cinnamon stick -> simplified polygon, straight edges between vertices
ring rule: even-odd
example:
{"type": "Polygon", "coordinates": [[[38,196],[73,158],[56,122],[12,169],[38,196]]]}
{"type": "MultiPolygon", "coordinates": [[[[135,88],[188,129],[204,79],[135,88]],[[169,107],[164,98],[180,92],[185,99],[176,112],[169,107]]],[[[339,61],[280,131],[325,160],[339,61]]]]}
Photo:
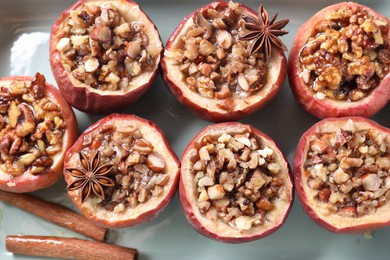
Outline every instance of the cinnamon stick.
{"type": "Polygon", "coordinates": [[[105,241],[108,229],[100,227],[95,225],[85,217],[64,207],[54,203],[46,201],[30,194],[14,193],[4,191],[0,190],[0,200],[20,208],[46,220],[69,229],[86,236],[98,241],[105,241]]]}
{"type": "Polygon", "coordinates": [[[52,257],[70,259],[83,259],[106,260],[125,259],[127,260],[138,259],[138,251],[135,249],[99,242],[74,238],[66,238],[50,236],[6,236],[6,249],[10,252],[17,254],[37,256],[52,257]]]}

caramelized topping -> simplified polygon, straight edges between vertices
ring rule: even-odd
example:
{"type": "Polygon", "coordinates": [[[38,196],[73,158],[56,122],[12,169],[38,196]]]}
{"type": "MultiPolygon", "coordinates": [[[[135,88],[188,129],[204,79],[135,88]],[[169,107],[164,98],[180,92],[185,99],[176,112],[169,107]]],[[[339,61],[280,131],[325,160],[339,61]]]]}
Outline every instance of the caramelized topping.
{"type": "Polygon", "coordinates": [[[13,176],[18,176],[25,173],[37,175],[43,172],[53,164],[53,157],[62,150],[63,137],[66,125],[61,107],[52,101],[45,97],[46,78],[41,74],[37,73],[35,77],[31,82],[27,82],[22,79],[16,79],[8,85],[0,85],[0,166],[2,171],[13,176]]]}
{"type": "Polygon", "coordinates": [[[324,20],[318,23],[315,28],[314,34],[308,40],[301,50],[300,55],[301,77],[305,84],[310,87],[318,99],[323,99],[327,98],[337,100],[350,101],[354,102],[362,99],[370,94],[372,90],[376,88],[382,79],[388,74],[390,62],[390,49],[387,41],[389,24],[383,19],[374,17],[365,10],[360,10],[356,7],[350,7],[335,11],[327,15],[324,20]]]}

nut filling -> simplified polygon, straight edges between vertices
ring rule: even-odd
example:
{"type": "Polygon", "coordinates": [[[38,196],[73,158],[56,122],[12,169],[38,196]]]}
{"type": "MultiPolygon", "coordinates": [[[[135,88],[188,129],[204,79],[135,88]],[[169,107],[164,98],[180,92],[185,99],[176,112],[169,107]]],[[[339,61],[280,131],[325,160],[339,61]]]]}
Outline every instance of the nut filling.
{"type": "Polygon", "coordinates": [[[0,86],[0,163],[1,171],[9,174],[15,177],[24,174],[32,174],[37,175],[43,172],[52,166],[54,158],[62,149],[63,137],[66,125],[61,107],[47,98],[45,95],[45,87],[46,81],[43,75],[37,73],[35,79],[30,82],[16,79],[8,84],[0,86]]]}
{"type": "Polygon", "coordinates": [[[197,204],[201,214],[205,214],[210,220],[219,220],[239,230],[249,230],[252,226],[256,226],[260,225],[266,221],[267,213],[273,210],[276,202],[279,198],[285,182],[281,176],[281,166],[276,161],[273,150],[266,146],[249,132],[244,133],[231,135],[225,133],[217,137],[205,136],[202,141],[201,146],[198,151],[198,158],[194,164],[192,173],[195,177],[195,185],[197,193],[197,204]]]}
{"type": "Polygon", "coordinates": [[[310,145],[305,166],[305,170],[308,177],[307,183],[314,193],[316,199],[326,204],[326,210],[330,213],[336,213],[343,216],[354,217],[360,217],[374,213],[376,209],[389,202],[390,196],[390,138],[385,134],[374,129],[357,131],[355,132],[340,129],[333,133],[324,133],[312,136],[310,140],[310,145]]]}
{"type": "MultiPolygon", "coordinates": [[[[93,198],[93,202],[99,204],[108,211],[118,212],[122,212],[129,208],[134,208],[139,204],[147,202],[150,198],[160,196],[164,191],[164,186],[169,182],[169,177],[165,171],[165,161],[159,153],[155,152],[152,144],[144,138],[141,132],[137,128],[129,126],[124,127],[111,125],[106,125],[103,131],[99,133],[91,133],[85,136],[83,142],[83,148],[82,152],[86,155],[86,158],[90,158],[98,152],[99,156],[99,164],[103,169],[101,174],[113,181],[113,184],[107,185],[110,181],[104,181],[101,186],[102,190],[102,196],[93,198]]],[[[97,170],[95,175],[100,175],[97,170]]]]}
{"type": "Polygon", "coordinates": [[[70,12],[70,16],[62,26],[56,48],[60,53],[64,67],[76,79],[96,89],[114,91],[118,90],[125,91],[129,88],[131,81],[145,71],[152,71],[154,67],[159,54],[148,47],[149,41],[147,36],[144,32],[144,24],[137,21],[127,21],[114,6],[109,5],[105,5],[101,7],[90,4],[86,4],[78,9],[70,12]]]}
{"type": "Polygon", "coordinates": [[[327,15],[323,21],[316,25],[314,34],[302,48],[300,54],[300,67],[302,80],[316,93],[317,98],[321,99],[328,98],[336,100],[352,101],[352,102],[360,100],[369,95],[371,91],[377,87],[380,82],[389,71],[390,57],[389,43],[387,41],[387,33],[389,26],[386,21],[380,20],[372,16],[365,10],[358,10],[358,8],[345,8],[334,12],[327,15]]]}
{"type": "Polygon", "coordinates": [[[259,52],[250,55],[252,41],[240,40],[240,37],[249,31],[244,27],[245,23],[242,8],[236,3],[230,2],[229,5],[220,10],[209,8],[201,12],[196,13],[192,27],[188,31],[186,35],[182,37],[176,49],[169,50],[165,51],[165,56],[177,62],[180,70],[184,75],[183,79],[191,90],[206,98],[215,98],[220,101],[217,105],[219,108],[227,111],[232,108],[232,97],[239,98],[244,98],[261,89],[266,84],[265,80],[267,75],[267,64],[264,60],[264,54],[259,52]]]}

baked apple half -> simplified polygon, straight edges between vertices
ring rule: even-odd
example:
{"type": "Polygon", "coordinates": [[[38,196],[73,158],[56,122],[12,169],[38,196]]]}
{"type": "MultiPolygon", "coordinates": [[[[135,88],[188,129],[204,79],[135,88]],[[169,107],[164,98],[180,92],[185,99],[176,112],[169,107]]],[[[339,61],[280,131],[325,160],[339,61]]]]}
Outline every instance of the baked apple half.
{"type": "Polygon", "coordinates": [[[258,16],[254,11],[240,3],[217,1],[204,6],[187,16],[173,33],[167,42],[163,58],[161,63],[164,80],[170,90],[179,102],[187,106],[195,115],[210,121],[232,121],[240,119],[259,109],[276,96],[285,79],[287,62],[283,50],[288,50],[278,37],[289,32],[281,29],[287,24],[289,20],[275,21],[276,15],[269,19],[268,14],[264,7],[260,5],[258,16]]]}
{"type": "Polygon", "coordinates": [[[295,155],[294,164],[295,186],[303,207],[310,217],[319,224],[332,232],[341,233],[364,232],[390,225],[390,130],[368,119],[360,117],[324,119],[313,126],[302,135],[295,155]]]}
{"type": "Polygon", "coordinates": [[[51,30],[50,49],[50,63],[54,76],[65,99],[74,107],[82,111],[93,113],[106,113],[119,110],[136,102],[139,98],[151,85],[157,75],[163,48],[159,33],[155,25],[141,9],[138,4],[130,0],[106,0],[102,1],[86,0],[80,0],[68,9],[64,11],[54,23],[51,30]]]}
{"type": "Polygon", "coordinates": [[[296,98],[307,111],[320,118],[350,116],[357,116],[370,117],[384,107],[390,98],[389,68],[390,64],[390,38],[389,31],[390,21],[384,16],[365,6],[350,2],[343,2],[322,9],[301,26],[297,33],[289,54],[289,83],[296,98]]]}
{"type": "Polygon", "coordinates": [[[262,238],[276,231],[285,221],[292,205],[294,193],[292,179],[288,163],[281,152],[273,141],[263,133],[249,125],[245,125],[237,122],[232,123],[228,122],[208,126],[197,135],[189,144],[183,155],[179,190],[180,200],[188,222],[200,233],[215,240],[232,243],[242,243],[262,238]]]}
{"type": "Polygon", "coordinates": [[[160,129],[154,123],[133,115],[113,114],[100,120],[85,130],[75,143],[68,151],[65,158],[64,173],[68,194],[72,200],[85,216],[103,226],[110,228],[115,228],[138,225],[146,222],[157,216],[166,207],[173,197],[178,186],[180,165],[178,160],[160,129]]]}
{"type": "Polygon", "coordinates": [[[0,79],[0,189],[7,191],[20,193],[25,192],[30,192],[45,188],[62,178],[62,172],[63,162],[66,150],[73,144],[77,137],[77,122],[72,109],[54,86],[48,84],[42,74],[37,73],[34,78],[26,76],[13,76],[0,79]]]}

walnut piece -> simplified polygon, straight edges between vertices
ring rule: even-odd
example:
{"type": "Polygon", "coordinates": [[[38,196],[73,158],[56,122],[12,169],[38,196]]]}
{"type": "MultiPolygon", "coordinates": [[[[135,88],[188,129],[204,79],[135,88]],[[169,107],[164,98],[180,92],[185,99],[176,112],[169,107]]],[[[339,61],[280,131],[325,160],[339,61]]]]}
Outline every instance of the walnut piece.
{"type": "Polygon", "coordinates": [[[37,72],[36,78],[32,82],[27,82],[21,79],[17,79],[8,83],[4,83],[0,87],[0,98],[2,105],[2,109],[0,109],[0,150],[1,154],[0,159],[0,166],[3,172],[13,176],[17,176],[25,173],[36,175],[51,167],[53,163],[53,159],[62,149],[63,136],[65,131],[66,126],[63,113],[59,106],[44,95],[45,77],[37,72]]]}
{"type": "Polygon", "coordinates": [[[120,13],[113,4],[98,6],[93,3],[86,3],[70,13],[70,15],[62,25],[61,32],[56,48],[60,53],[64,66],[71,75],[76,79],[96,89],[114,91],[121,90],[125,91],[130,87],[129,83],[143,72],[152,71],[159,55],[149,47],[149,40],[142,22],[136,21],[127,21],[120,13]]]}
{"type": "Polygon", "coordinates": [[[105,200],[96,200],[106,211],[122,212],[129,208],[135,208],[140,204],[146,202],[152,198],[160,196],[164,191],[165,185],[169,182],[170,178],[166,173],[166,163],[162,155],[155,151],[153,146],[136,127],[125,127],[113,125],[105,125],[103,130],[97,133],[91,133],[85,136],[82,149],[88,154],[95,150],[100,151],[101,157],[101,163],[106,163],[114,165],[109,177],[114,181],[115,185],[111,187],[104,187],[105,200]]]}
{"type": "Polygon", "coordinates": [[[180,40],[177,48],[165,52],[165,56],[175,61],[184,75],[183,79],[191,90],[206,98],[215,98],[219,99],[218,107],[224,110],[229,111],[232,107],[231,101],[232,97],[243,99],[259,90],[266,84],[266,78],[268,69],[262,53],[257,53],[250,55],[250,42],[240,39],[240,36],[248,32],[244,25],[244,21],[241,6],[230,4],[218,11],[211,8],[195,14],[192,26],[180,40]]]}
{"type": "Polygon", "coordinates": [[[373,213],[378,208],[389,201],[390,197],[390,139],[386,138],[385,134],[374,129],[355,131],[340,129],[335,132],[318,134],[311,137],[305,165],[305,169],[310,175],[308,178],[308,184],[311,189],[319,193],[314,197],[324,203],[328,203],[337,213],[343,216],[356,217],[361,217],[373,213]]]}
{"type": "Polygon", "coordinates": [[[279,192],[284,184],[284,180],[280,176],[280,165],[276,160],[272,149],[264,145],[261,140],[257,138],[250,132],[232,134],[224,133],[218,136],[205,137],[201,147],[198,150],[197,160],[194,163],[192,173],[194,177],[196,190],[198,194],[197,199],[197,204],[202,214],[213,220],[218,219],[234,228],[241,230],[246,230],[254,226],[262,224],[265,220],[267,213],[271,211],[275,208],[275,204],[279,197],[279,192]]]}
{"type": "Polygon", "coordinates": [[[372,16],[365,10],[361,10],[349,7],[344,9],[335,11],[327,16],[323,21],[316,25],[315,30],[312,36],[302,48],[300,54],[300,67],[303,81],[315,94],[318,99],[322,99],[327,98],[337,100],[352,101],[352,102],[360,100],[370,94],[372,90],[376,88],[380,82],[387,74],[389,70],[390,60],[390,53],[389,44],[386,42],[389,25],[385,22],[372,16]]]}

